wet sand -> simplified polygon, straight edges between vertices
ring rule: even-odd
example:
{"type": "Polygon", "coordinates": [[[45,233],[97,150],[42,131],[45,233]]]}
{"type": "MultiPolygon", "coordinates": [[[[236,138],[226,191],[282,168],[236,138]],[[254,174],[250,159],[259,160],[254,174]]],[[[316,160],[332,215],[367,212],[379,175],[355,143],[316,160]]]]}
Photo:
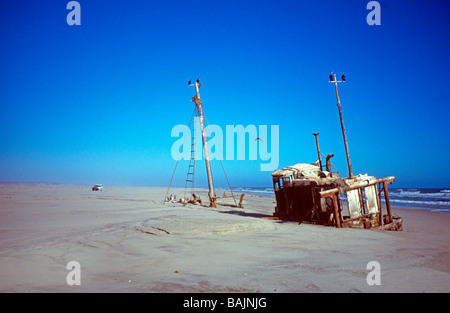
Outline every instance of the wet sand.
{"type": "MultiPolygon", "coordinates": [[[[403,217],[404,231],[396,232],[329,227],[272,220],[264,217],[271,216],[275,205],[274,198],[247,194],[244,199],[244,209],[227,206],[210,207],[168,203],[162,204],[167,188],[105,187],[104,191],[92,192],[90,187],[3,185],[0,190],[0,292],[270,292],[450,292],[450,245],[449,236],[450,214],[415,209],[393,208],[393,213],[403,217]],[[69,261],[78,261],[81,267],[81,286],[69,286],[65,280],[70,271],[65,267],[69,261]],[[369,272],[366,265],[371,261],[378,261],[381,267],[381,285],[368,286],[366,279],[369,272]]],[[[185,189],[171,189],[171,193],[181,197],[185,189]]]]}

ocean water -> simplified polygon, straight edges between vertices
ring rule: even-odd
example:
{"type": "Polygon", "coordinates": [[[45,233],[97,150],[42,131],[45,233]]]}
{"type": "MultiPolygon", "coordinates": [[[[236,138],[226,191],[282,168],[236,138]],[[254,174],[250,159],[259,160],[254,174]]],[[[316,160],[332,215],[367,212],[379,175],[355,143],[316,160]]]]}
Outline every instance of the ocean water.
{"type": "MultiPolygon", "coordinates": [[[[389,194],[391,205],[400,207],[424,209],[436,212],[450,213],[450,188],[389,188],[389,194]]],[[[238,187],[233,189],[233,192],[240,193],[250,193],[268,196],[274,196],[273,187],[238,187]]],[[[384,197],[382,193],[382,201],[384,204],[384,197]]]]}
{"type": "Polygon", "coordinates": [[[432,211],[450,213],[450,189],[442,188],[389,188],[390,201],[392,205],[406,207],[426,209],[432,211]]]}

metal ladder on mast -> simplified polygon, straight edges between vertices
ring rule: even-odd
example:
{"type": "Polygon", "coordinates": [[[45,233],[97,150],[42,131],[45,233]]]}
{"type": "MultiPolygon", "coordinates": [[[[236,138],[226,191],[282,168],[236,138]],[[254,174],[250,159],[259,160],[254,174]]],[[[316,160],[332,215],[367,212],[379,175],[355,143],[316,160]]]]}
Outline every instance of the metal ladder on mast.
{"type": "Polygon", "coordinates": [[[194,122],[192,134],[191,149],[191,156],[185,183],[185,189],[184,198],[187,199],[186,194],[189,182],[191,184],[191,188],[189,199],[191,198],[194,192],[195,170],[196,147],[196,118],[198,115],[198,111],[194,118],[194,122]]]}

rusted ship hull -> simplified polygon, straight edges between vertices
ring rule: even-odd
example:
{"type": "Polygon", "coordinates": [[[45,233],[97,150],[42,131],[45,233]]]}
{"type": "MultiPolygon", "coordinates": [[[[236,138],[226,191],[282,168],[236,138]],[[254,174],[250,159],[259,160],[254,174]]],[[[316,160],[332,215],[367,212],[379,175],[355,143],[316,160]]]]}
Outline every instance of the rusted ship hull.
{"type": "Polygon", "coordinates": [[[389,198],[388,185],[394,181],[396,177],[377,178],[366,175],[360,175],[350,178],[340,178],[337,173],[331,174],[325,171],[321,171],[321,167],[317,164],[297,164],[272,173],[276,203],[276,207],[273,215],[280,219],[302,222],[306,222],[334,226],[339,228],[343,227],[374,228],[396,230],[402,230],[402,219],[392,215],[389,198]],[[384,196],[385,208],[384,213],[381,201],[384,196]]]}

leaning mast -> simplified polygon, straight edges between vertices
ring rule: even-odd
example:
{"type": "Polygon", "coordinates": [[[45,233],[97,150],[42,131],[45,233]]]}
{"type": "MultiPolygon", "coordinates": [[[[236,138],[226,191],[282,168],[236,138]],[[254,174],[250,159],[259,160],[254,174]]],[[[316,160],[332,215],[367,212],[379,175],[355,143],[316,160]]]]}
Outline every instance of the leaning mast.
{"type": "Polygon", "coordinates": [[[216,207],[215,201],[216,199],[213,182],[211,167],[210,163],[209,152],[206,133],[204,125],[203,110],[202,105],[202,101],[200,97],[199,88],[202,85],[199,83],[199,79],[193,84],[189,84],[189,86],[195,86],[196,90],[196,95],[192,99],[193,102],[195,102],[198,112],[201,131],[202,136],[203,148],[205,159],[206,169],[208,182],[209,192],[208,194],[210,203],[210,207],[216,207]]]}
{"type": "Polygon", "coordinates": [[[347,140],[347,138],[344,124],[342,112],[341,105],[337,84],[345,82],[345,77],[343,72],[342,75],[342,81],[337,81],[336,76],[336,74],[331,74],[333,73],[331,70],[329,77],[330,81],[328,82],[333,83],[334,83],[338,109],[340,118],[341,127],[346,155],[347,162],[349,175],[349,178],[353,178],[353,173],[352,168],[349,151],[347,140]]]}

